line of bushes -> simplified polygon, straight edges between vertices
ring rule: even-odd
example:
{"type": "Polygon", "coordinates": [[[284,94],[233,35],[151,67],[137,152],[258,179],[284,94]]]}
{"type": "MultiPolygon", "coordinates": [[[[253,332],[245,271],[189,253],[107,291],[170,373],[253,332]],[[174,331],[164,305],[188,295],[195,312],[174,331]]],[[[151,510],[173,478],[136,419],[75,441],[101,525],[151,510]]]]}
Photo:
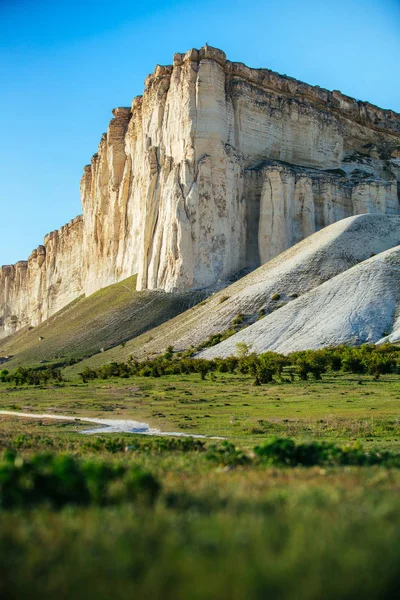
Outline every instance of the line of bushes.
{"type": "MultiPolygon", "coordinates": [[[[105,379],[116,377],[128,378],[132,376],[157,377],[174,374],[186,374],[198,373],[203,380],[214,373],[248,374],[253,378],[255,385],[266,384],[274,381],[289,382],[297,378],[305,381],[311,378],[318,380],[328,371],[341,371],[347,373],[372,375],[377,381],[382,374],[397,373],[400,348],[391,344],[386,344],[378,346],[366,344],[358,347],[339,346],[339,347],[295,352],[286,356],[273,352],[267,352],[258,355],[250,350],[245,343],[237,344],[236,355],[225,358],[218,358],[211,360],[193,357],[193,348],[183,353],[175,353],[172,347],[168,347],[164,353],[156,357],[140,361],[131,356],[126,362],[112,362],[97,368],[85,367],[79,375],[84,383],[96,378],[105,379]]],[[[62,384],[64,380],[60,369],[53,366],[42,367],[37,368],[27,367],[19,367],[12,373],[5,369],[0,371],[0,382],[13,383],[17,386],[25,384],[30,385],[62,384]]]]}
{"type": "Polygon", "coordinates": [[[113,453],[127,450],[133,452],[159,454],[174,452],[189,452],[202,453],[209,460],[221,465],[244,465],[252,463],[258,463],[285,466],[342,465],[348,465],[365,466],[380,465],[400,468],[400,454],[384,450],[365,450],[359,442],[346,446],[341,446],[328,442],[301,442],[297,443],[290,438],[274,437],[255,447],[253,452],[249,453],[237,447],[228,440],[212,443],[192,438],[166,438],[136,440],[128,446],[122,439],[104,438],[99,438],[86,442],[85,447],[91,450],[107,451],[113,453]]]}
{"type": "Polygon", "coordinates": [[[235,466],[239,465],[256,464],[267,466],[295,467],[300,466],[308,467],[313,466],[343,466],[347,465],[358,466],[371,466],[378,465],[387,467],[400,468],[400,455],[387,451],[379,451],[375,450],[367,451],[358,443],[344,447],[326,442],[303,442],[297,443],[289,438],[275,438],[266,441],[262,444],[255,447],[251,455],[239,449],[233,444],[227,441],[209,446],[205,454],[206,458],[219,464],[235,466]]]}
{"type": "Polygon", "coordinates": [[[295,352],[287,356],[272,352],[263,353],[259,355],[250,352],[246,344],[238,344],[237,355],[224,358],[218,358],[211,360],[175,353],[171,347],[163,354],[155,358],[139,361],[132,357],[126,362],[112,362],[97,368],[86,367],[80,374],[83,381],[99,378],[142,376],[143,377],[160,377],[166,375],[199,373],[202,379],[215,372],[248,374],[252,376],[256,385],[270,383],[275,380],[284,381],[293,381],[296,377],[302,380],[311,378],[319,380],[326,371],[339,371],[358,374],[369,374],[378,380],[382,374],[398,372],[399,347],[389,344],[379,346],[367,345],[356,347],[339,347],[295,352]]]}
{"type": "Polygon", "coordinates": [[[32,385],[46,385],[51,382],[56,383],[60,383],[64,381],[60,369],[53,366],[36,368],[29,367],[18,367],[15,371],[11,373],[6,369],[0,370],[0,382],[7,383],[13,383],[17,386],[25,384],[32,385]]]}
{"type": "Polygon", "coordinates": [[[146,437],[132,441],[131,437],[127,438],[103,437],[95,437],[88,440],[84,445],[85,449],[96,452],[101,451],[106,451],[112,453],[131,451],[134,452],[148,452],[154,454],[160,454],[166,452],[179,452],[183,453],[190,452],[204,452],[206,449],[206,443],[201,440],[189,437],[146,437]]]}
{"type": "MultiPolygon", "coordinates": [[[[161,484],[153,474],[139,466],[115,460],[111,462],[99,458],[81,459],[68,454],[46,453],[35,454],[27,458],[9,450],[0,458],[0,509],[33,508],[42,504],[57,510],[67,505],[80,506],[102,506],[120,503],[134,503],[138,505],[152,506],[160,494],[161,484]]],[[[272,466],[283,467],[340,466],[347,465],[364,467],[377,465],[392,468],[400,468],[400,455],[389,451],[365,450],[360,444],[344,447],[325,442],[297,443],[289,438],[275,438],[255,447],[252,453],[245,452],[228,441],[208,445],[194,440],[186,445],[185,451],[202,452],[206,460],[217,465],[232,466],[272,466]]],[[[132,451],[145,451],[168,452],[177,450],[175,442],[166,441],[158,447],[132,447],[132,451]]],[[[184,447],[178,443],[180,451],[184,447]]],[[[109,451],[119,451],[123,447],[109,451]]]]}
{"type": "Polygon", "coordinates": [[[291,438],[277,438],[271,441],[267,441],[253,450],[262,463],[279,466],[313,466],[317,465],[330,466],[341,466],[345,465],[362,466],[369,466],[378,465],[400,468],[400,455],[386,451],[366,450],[359,444],[343,447],[338,446],[332,443],[322,442],[296,443],[291,438]]]}

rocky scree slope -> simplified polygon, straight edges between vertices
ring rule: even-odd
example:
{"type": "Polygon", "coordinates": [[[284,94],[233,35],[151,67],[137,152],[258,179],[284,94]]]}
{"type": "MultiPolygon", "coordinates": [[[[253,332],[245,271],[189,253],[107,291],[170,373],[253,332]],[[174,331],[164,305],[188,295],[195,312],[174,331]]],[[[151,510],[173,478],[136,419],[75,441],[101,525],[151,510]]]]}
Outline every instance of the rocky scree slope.
{"type": "Polygon", "coordinates": [[[260,353],[270,350],[282,353],[288,353],[299,350],[314,349],[342,344],[359,345],[363,343],[378,343],[396,337],[388,334],[392,331],[400,313],[400,245],[369,259],[328,281],[291,303],[212,348],[208,349],[201,354],[205,358],[225,357],[237,353],[237,343],[246,343],[250,350],[260,353]]]}

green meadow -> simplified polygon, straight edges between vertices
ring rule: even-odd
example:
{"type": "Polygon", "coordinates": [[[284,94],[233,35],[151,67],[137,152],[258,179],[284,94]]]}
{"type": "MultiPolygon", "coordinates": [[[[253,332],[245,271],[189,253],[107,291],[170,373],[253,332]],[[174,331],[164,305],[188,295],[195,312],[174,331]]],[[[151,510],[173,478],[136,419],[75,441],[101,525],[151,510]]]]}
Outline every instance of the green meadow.
{"type": "Polygon", "coordinates": [[[388,598],[395,595],[400,582],[400,460],[397,449],[400,436],[400,378],[395,372],[379,376],[328,371],[320,379],[276,378],[269,384],[255,385],[250,373],[208,372],[203,380],[200,373],[98,378],[86,380],[65,370],[62,381],[38,385],[0,384],[0,409],[14,412],[16,416],[0,415],[0,597],[5,598],[62,598],[217,599],[253,599],[388,598]],[[203,439],[100,433],[86,436],[84,417],[141,420],[160,430],[210,436],[203,439]],[[70,416],[74,421],[20,418],[18,411],[70,416]]]}
{"type": "MultiPolygon", "coordinates": [[[[340,375],[329,373],[320,381],[312,381],[254,386],[251,377],[243,375],[218,374],[212,379],[208,376],[203,382],[198,374],[184,375],[171,375],[160,378],[134,377],[128,379],[114,378],[83,383],[78,380],[44,387],[28,386],[16,387],[0,384],[0,410],[8,410],[58,413],[79,419],[85,416],[102,418],[133,419],[146,422],[164,431],[181,431],[187,433],[226,437],[245,448],[251,447],[266,436],[286,436],[297,440],[322,439],[344,443],[360,440],[368,447],[376,445],[395,448],[400,436],[400,378],[395,375],[384,375],[378,382],[365,375],[340,375]]],[[[2,428],[24,430],[28,428],[26,420],[0,416],[2,428]]],[[[61,428],[74,430],[83,426],[78,424],[63,424],[61,428]]]]}

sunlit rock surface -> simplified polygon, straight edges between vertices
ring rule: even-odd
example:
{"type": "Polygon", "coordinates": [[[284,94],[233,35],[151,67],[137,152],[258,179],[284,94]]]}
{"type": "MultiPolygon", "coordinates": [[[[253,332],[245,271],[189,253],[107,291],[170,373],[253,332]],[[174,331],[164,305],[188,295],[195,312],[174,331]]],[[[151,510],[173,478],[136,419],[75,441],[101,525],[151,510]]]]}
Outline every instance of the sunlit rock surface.
{"type": "Polygon", "coordinates": [[[173,66],[158,66],[146,80],[144,94],[134,99],[131,107],[117,108],[93,158],[85,168],[81,183],[83,215],[49,236],[27,261],[0,269],[0,336],[7,335],[24,326],[37,324],[81,294],[88,294],[137,273],[138,289],[163,289],[167,291],[214,286],[239,272],[259,266],[307,236],[340,219],[362,213],[399,214],[400,146],[400,115],[348,97],[337,91],[331,92],[264,69],[251,69],[241,63],[228,62],[222,51],[208,46],[175,56],[173,66]]]}
{"type": "Polygon", "coordinates": [[[45,236],[44,243],[34,250],[27,261],[20,261],[13,265],[0,267],[0,336],[4,337],[27,325],[35,326],[75,299],[83,293],[82,276],[82,257],[83,219],[80,215],[63,227],[45,236]]]}

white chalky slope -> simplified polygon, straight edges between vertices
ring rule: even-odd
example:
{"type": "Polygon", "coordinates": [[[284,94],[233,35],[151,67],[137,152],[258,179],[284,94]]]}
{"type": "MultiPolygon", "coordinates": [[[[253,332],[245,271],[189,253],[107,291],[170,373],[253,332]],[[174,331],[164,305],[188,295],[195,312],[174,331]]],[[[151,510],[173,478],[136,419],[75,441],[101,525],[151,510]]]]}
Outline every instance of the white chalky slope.
{"type": "Polygon", "coordinates": [[[281,308],[216,346],[201,353],[204,358],[225,357],[235,353],[237,342],[244,342],[258,353],[270,350],[285,353],[306,349],[315,349],[327,346],[343,344],[377,343],[392,331],[400,306],[400,245],[363,262],[326,282],[294,301],[281,308]]]}

